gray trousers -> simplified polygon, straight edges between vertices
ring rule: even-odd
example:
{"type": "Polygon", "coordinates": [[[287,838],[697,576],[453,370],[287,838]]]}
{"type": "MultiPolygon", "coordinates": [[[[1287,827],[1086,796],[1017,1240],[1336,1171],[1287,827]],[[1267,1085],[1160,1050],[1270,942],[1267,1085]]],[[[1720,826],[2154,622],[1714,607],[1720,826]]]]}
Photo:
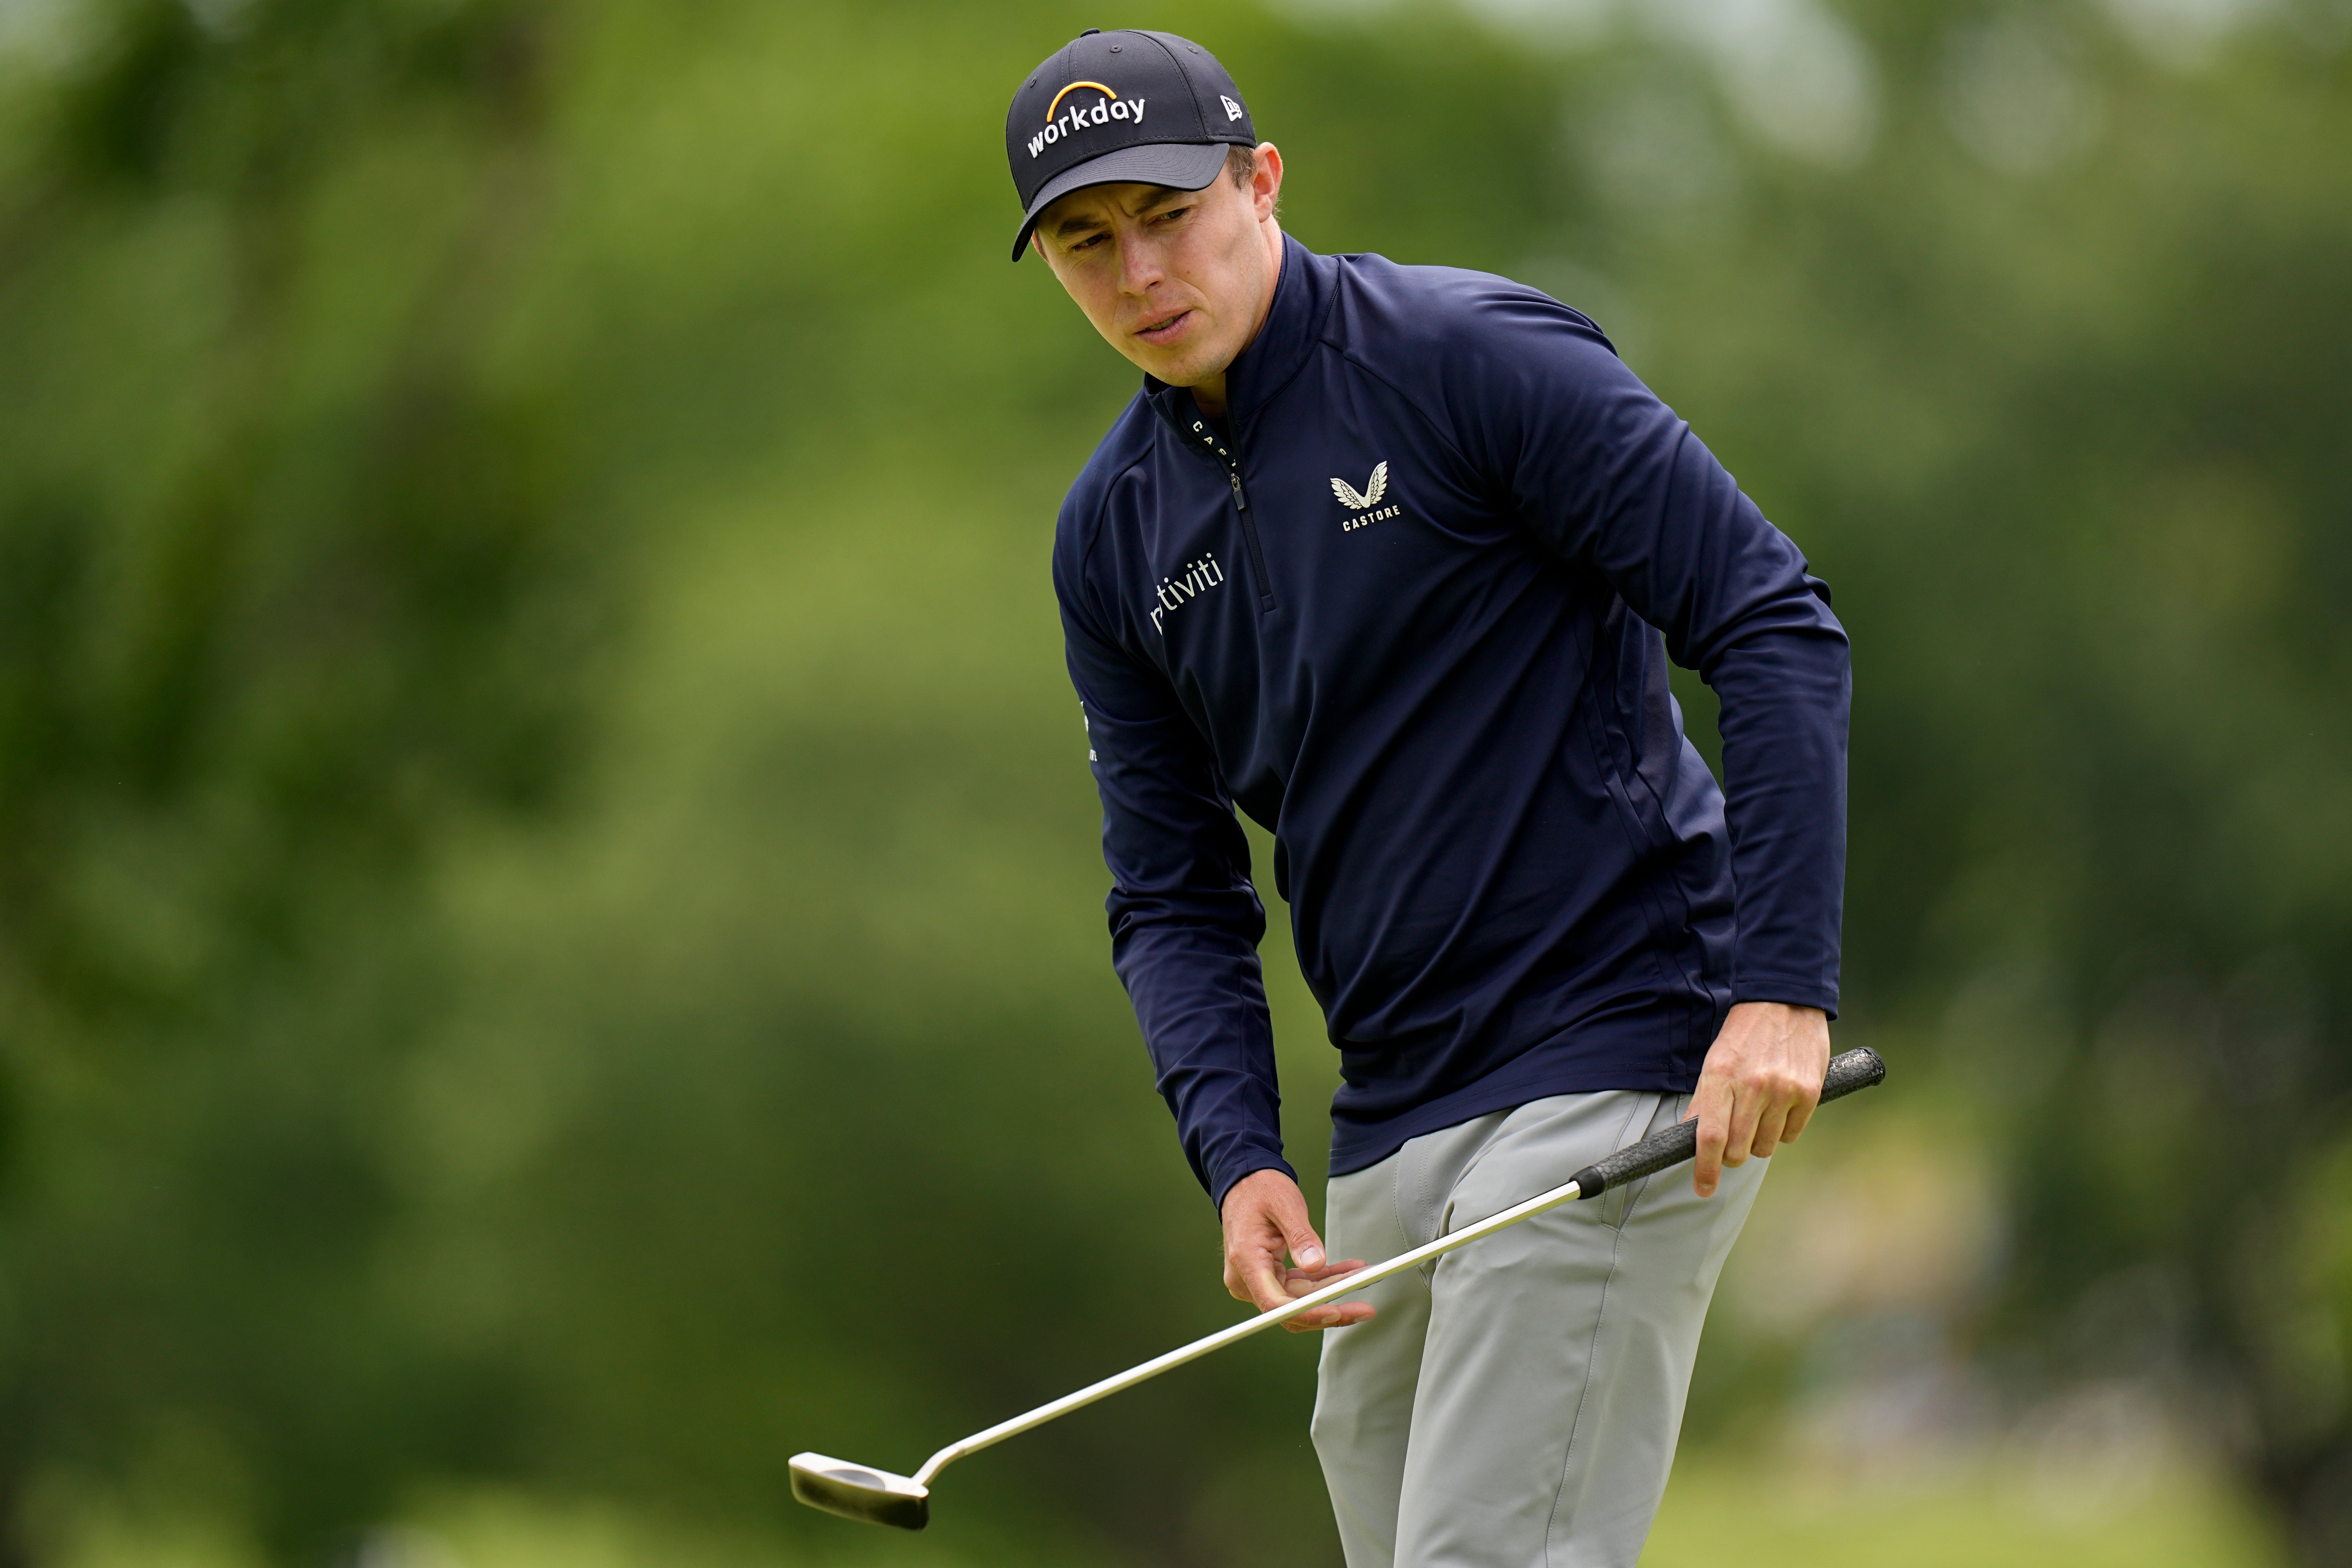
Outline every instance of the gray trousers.
{"type": "MultiPolygon", "coordinates": [[[[1325,1331],[1312,1432],[1332,1500],[1348,1568],[1633,1568],[1669,1474],[1704,1317],[1722,1267],[1759,1191],[1765,1163],[1753,1160],[1726,1173],[1716,1197],[1696,1198],[1686,1165],[1587,1202],[1570,1203],[1367,1289],[1378,1315],[1369,1323],[1325,1331]]],[[[1328,1256],[1379,1261],[1559,1184],[1581,1167],[1683,1116],[1687,1097],[1606,1090],[1548,1098],[1414,1139],[1381,1164],[1330,1181],[1326,1216],[1328,1256]]]]}

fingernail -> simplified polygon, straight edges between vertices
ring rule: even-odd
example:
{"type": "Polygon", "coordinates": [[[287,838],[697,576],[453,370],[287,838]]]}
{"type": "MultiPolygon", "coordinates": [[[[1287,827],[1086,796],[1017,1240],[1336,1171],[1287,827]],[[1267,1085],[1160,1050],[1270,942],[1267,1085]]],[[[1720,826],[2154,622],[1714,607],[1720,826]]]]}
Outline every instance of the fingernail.
{"type": "Polygon", "coordinates": [[[1324,1255],[1320,1249],[1313,1247],[1308,1247],[1299,1254],[1298,1261],[1300,1268],[1312,1270],[1321,1267],[1324,1260],[1324,1255]]]}

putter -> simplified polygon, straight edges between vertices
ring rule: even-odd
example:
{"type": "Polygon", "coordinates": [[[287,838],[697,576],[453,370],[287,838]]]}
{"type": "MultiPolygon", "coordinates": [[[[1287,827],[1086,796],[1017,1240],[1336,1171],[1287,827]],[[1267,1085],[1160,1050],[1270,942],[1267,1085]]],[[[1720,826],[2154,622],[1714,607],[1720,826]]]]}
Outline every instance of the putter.
{"type": "MultiPolygon", "coordinates": [[[[910,1478],[805,1451],[789,1459],[793,1494],[806,1505],[849,1519],[920,1531],[929,1521],[930,1484],[948,1465],[1372,1284],[1575,1199],[1589,1198],[1690,1160],[1696,1153],[1696,1122],[1685,1120],[1583,1169],[1564,1184],[1381,1263],[1370,1265],[1307,1294],[949,1445],[934,1454],[910,1478]]],[[[1884,1080],[1883,1059],[1865,1047],[1837,1055],[1829,1065],[1819,1103],[1824,1104],[1884,1080]]]]}

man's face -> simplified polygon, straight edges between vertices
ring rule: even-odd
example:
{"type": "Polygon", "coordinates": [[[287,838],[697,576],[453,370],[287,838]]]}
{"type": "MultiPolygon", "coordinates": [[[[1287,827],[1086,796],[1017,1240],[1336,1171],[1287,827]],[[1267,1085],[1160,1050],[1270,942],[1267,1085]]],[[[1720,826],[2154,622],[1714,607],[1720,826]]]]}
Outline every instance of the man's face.
{"type": "Polygon", "coordinates": [[[1218,377],[1256,333],[1270,302],[1282,251],[1272,216],[1281,177],[1280,153],[1269,143],[1257,149],[1257,173],[1248,184],[1238,187],[1225,173],[1202,190],[1188,192],[1135,184],[1096,185],[1071,192],[1048,207],[1035,231],[1036,245],[1066,290],[1103,337],[1140,369],[1172,385],[1193,386],[1218,377]]]}

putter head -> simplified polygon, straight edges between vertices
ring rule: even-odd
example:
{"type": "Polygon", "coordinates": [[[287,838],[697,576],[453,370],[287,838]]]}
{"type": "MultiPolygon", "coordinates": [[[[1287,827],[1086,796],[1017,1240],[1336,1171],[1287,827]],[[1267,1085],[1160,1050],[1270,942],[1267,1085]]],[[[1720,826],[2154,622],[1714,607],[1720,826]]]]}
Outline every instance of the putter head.
{"type": "Polygon", "coordinates": [[[789,1459],[792,1493],[802,1503],[845,1518],[919,1531],[926,1526],[929,1518],[928,1489],[908,1478],[805,1451],[789,1459]]]}

